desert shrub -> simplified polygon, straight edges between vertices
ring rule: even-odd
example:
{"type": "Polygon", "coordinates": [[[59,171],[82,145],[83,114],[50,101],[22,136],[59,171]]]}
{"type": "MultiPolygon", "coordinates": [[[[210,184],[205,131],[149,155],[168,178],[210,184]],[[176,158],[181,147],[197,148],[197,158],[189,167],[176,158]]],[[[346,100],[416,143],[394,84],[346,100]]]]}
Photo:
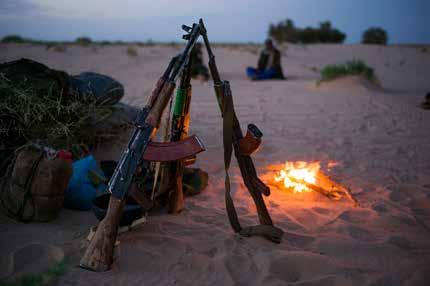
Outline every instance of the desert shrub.
{"type": "Polygon", "coordinates": [[[388,36],[386,31],[381,28],[373,27],[366,30],[363,34],[362,39],[362,43],[365,44],[373,44],[386,45],[388,41],[388,36]]]}
{"type": "Polygon", "coordinates": [[[297,34],[297,30],[294,25],[293,21],[289,19],[286,20],[281,22],[277,24],[270,24],[269,29],[269,36],[276,40],[276,41],[281,43],[284,42],[288,42],[295,43],[298,41],[297,34]]]}
{"type": "Polygon", "coordinates": [[[52,51],[56,52],[63,53],[67,51],[67,46],[63,44],[55,44],[51,46],[47,45],[47,50],[51,50],[52,48],[52,51]]]}
{"type": "Polygon", "coordinates": [[[168,45],[171,47],[176,49],[180,47],[180,43],[173,41],[171,41],[168,45]]]}
{"type": "Polygon", "coordinates": [[[6,43],[27,43],[39,45],[44,45],[48,42],[40,40],[36,40],[29,38],[25,38],[18,35],[8,35],[4,37],[3,37],[1,41],[1,42],[6,43]]]}
{"type": "Polygon", "coordinates": [[[98,53],[99,51],[100,46],[96,45],[91,45],[91,51],[94,53],[98,53]]]}
{"type": "Polygon", "coordinates": [[[151,38],[146,41],[146,46],[153,46],[156,44],[154,42],[151,38]]]}
{"type": "Polygon", "coordinates": [[[126,51],[126,54],[130,57],[134,58],[138,56],[138,51],[133,46],[129,46],[126,51]]]}
{"type": "Polygon", "coordinates": [[[373,68],[366,65],[364,61],[360,60],[352,60],[342,64],[332,65],[328,65],[324,67],[321,71],[321,81],[329,81],[333,79],[350,75],[358,75],[362,76],[367,79],[377,83],[377,78],[374,72],[373,68]]]}
{"type": "Polygon", "coordinates": [[[69,267],[70,267],[70,263],[64,260],[55,264],[46,271],[39,274],[26,274],[19,276],[16,280],[10,281],[1,281],[0,286],[35,286],[50,285],[54,285],[57,279],[66,273],[69,267]]]}
{"type": "Polygon", "coordinates": [[[2,38],[2,40],[3,43],[23,43],[27,41],[27,40],[20,36],[16,35],[8,35],[2,38]]]}
{"type": "Polygon", "coordinates": [[[93,40],[92,42],[91,38],[87,37],[78,37],[75,41],[76,44],[84,46],[88,46],[88,45],[92,44],[93,40]]]}
{"type": "Polygon", "coordinates": [[[26,82],[14,83],[4,76],[0,74],[0,110],[0,114],[9,115],[17,120],[23,127],[21,131],[23,137],[28,141],[42,140],[54,147],[69,148],[74,144],[78,144],[82,142],[90,142],[95,140],[97,135],[87,131],[88,127],[104,120],[112,113],[112,107],[97,104],[97,98],[90,94],[85,95],[72,93],[67,95],[67,99],[63,97],[60,90],[51,87],[47,92],[42,92],[35,90],[31,83],[26,82]]]}
{"type": "Polygon", "coordinates": [[[337,29],[333,28],[330,21],[322,22],[318,28],[309,27],[303,28],[305,29],[296,28],[292,20],[288,19],[288,20],[280,22],[277,24],[271,24],[269,27],[269,36],[273,38],[278,42],[282,43],[283,42],[302,43],[306,44],[313,43],[343,43],[346,38],[346,34],[337,29]]]}
{"type": "Polygon", "coordinates": [[[341,43],[345,41],[346,35],[339,30],[331,27],[331,21],[321,22],[318,30],[317,28],[318,42],[327,43],[341,43]]]}
{"type": "Polygon", "coordinates": [[[105,46],[112,45],[112,42],[105,40],[103,41],[101,41],[100,44],[101,46],[105,46]]]}

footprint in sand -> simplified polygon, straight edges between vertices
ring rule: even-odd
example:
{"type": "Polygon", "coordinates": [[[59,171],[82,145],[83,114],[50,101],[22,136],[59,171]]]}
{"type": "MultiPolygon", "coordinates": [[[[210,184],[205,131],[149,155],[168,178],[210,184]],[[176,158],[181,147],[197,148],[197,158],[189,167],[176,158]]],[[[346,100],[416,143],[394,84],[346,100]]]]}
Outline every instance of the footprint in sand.
{"type": "Polygon", "coordinates": [[[326,215],[331,213],[332,211],[330,209],[326,208],[317,207],[313,207],[312,210],[319,214],[321,214],[326,215]]]}
{"type": "Polygon", "coordinates": [[[372,205],[372,209],[376,211],[379,214],[386,213],[388,210],[387,206],[383,203],[378,203],[380,202],[376,203],[372,205]]]}
{"type": "Polygon", "coordinates": [[[356,240],[368,242],[376,240],[375,236],[370,232],[362,228],[349,225],[351,226],[347,226],[344,228],[339,230],[338,232],[345,232],[352,238],[356,240]]]}
{"type": "Polygon", "coordinates": [[[374,216],[372,212],[367,210],[349,210],[342,212],[343,213],[339,215],[339,218],[347,222],[351,223],[355,223],[359,224],[360,223],[364,223],[372,219],[374,216]]]}
{"type": "Polygon", "coordinates": [[[312,236],[296,233],[290,232],[286,232],[284,235],[284,239],[287,240],[290,246],[301,248],[303,249],[304,248],[315,240],[316,238],[312,236]]]}
{"type": "MultiPolygon", "coordinates": [[[[269,268],[269,272],[273,277],[288,283],[297,283],[297,285],[303,285],[299,282],[309,281],[313,280],[317,281],[327,276],[332,273],[335,267],[327,257],[302,251],[295,252],[291,252],[287,254],[283,253],[281,257],[271,260],[269,268]]],[[[314,284],[317,285],[325,285],[323,284],[314,284]]]]}
{"type": "Polygon", "coordinates": [[[406,250],[410,250],[414,248],[411,242],[407,239],[403,237],[397,236],[391,236],[387,241],[387,242],[396,246],[402,249],[406,250]]]}
{"type": "Polygon", "coordinates": [[[234,285],[247,285],[255,283],[255,276],[249,275],[244,275],[244,273],[258,273],[261,271],[255,261],[254,262],[255,253],[242,244],[240,238],[229,238],[224,241],[225,250],[230,254],[223,258],[224,265],[227,270],[230,277],[236,284],[234,285]]]}
{"type": "Polygon", "coordinates": [[[389,197],[391,200],[395,202],[406,203],[410,200],[409,196],[403,192],[402,192],[399,190],[394,190],[390,193],[389,197]]]}

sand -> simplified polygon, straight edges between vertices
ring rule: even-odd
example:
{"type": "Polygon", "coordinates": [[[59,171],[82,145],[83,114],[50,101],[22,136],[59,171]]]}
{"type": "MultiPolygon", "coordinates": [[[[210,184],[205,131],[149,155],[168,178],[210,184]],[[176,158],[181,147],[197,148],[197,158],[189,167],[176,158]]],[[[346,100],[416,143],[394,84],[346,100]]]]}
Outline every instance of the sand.
{"type": "MultiPolygon", "coordinates": [[[[285,231],[284,240],[278,246],[260,238],[242,238],[234,234],[228,223],[224,203],[221,119],[210,83],[193,82],[193,92],[191,133],[199,135],[208,149],[199,156],[197,165],[210,173],[209,187],[200,195],[186,199],[185,211],[177,217],[160,212],[150,216],[146,224],[120,236],[120,255],[112,270],[105,273],[94,273],[75,268],[84,250],[83,243],[90,227],[97,221],[92,213],[63,210],[57,220],[51,223],[20,224],[0,216],[0,257],[30,243],[42,242],[62,248],[71,265],[67,273],[57,282],[61,285],[430,285],[430,112],[417,107],[430,89],[430,54],[413,47],[388,47],[353,45],[289,45],[282,47],[284,69],[289,81],[250,82],[244,76],[244,69],[257,61],[257,47],[218,47],[214,49],[222,77],[230,81],[237,113],[244,129],[248,123],[255,123],[264,133],[263,146],[253,158],[259,173],[267,183],[274,179],[273,167],[287,160],[321,161],[324,165],[331,160],[338,162],[339,166],[326,173],[350,189],[361,205],[356,207],[346,200],[334,202],[315,193],[293,194],[274,187],[266,202],[275,224],[285,231]],[[318,70],[327,64],[342,62],[358,57],[374,68],[382,87],[377,87],[358,78],[346,78],[317,86],[318,70]]],[[[0,62],[27,57],[74,74],[84,71],[106,73],[121,81],[127,90],[123,102],[138,107],[143,105],[155,82],[172,56],[180,51],[180,47],[168,46],[137,47],[138,57],[127,56],[125,46],[95,48],[68,46],[65,53],[49,51],[39,45],[0,45],[0,62]]],[[[255,223],[255,209],[240,176],[235,160],[231,169],[233,195],[243,225],[255,223]]],[[[128,137],[124,136],[96,151],[97,159],[117,159],[128,137]]]]}

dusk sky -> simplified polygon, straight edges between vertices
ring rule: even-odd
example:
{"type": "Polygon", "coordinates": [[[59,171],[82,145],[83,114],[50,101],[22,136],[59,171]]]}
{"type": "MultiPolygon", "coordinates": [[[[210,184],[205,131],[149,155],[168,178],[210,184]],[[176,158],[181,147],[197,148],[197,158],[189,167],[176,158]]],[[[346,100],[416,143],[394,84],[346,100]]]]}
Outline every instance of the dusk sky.
{"type": "Polygon", "coordinates": [[[10,34],[16,34],[26,37],[45,40],[72,40],[80,36],[88,36],[95,40],[147,41],[148,39],[167,42],[180,40],[180,25],[197,21],[201,16],[205,21],[211,41],[234,42],[262,42],[266,37],[269,24],[290,18],[298,27],[315,26],[320,22],[330,20],[333,26],[347,33],[347,43],[359,43],[363,30],[373,26],[381,27],[387,30],[390,43],[430,43],[430,0],[424,0],[232,0],[201,1],[184,0],[178,1],[156,0],[76,0],[70,1],[48,0],[0,0],[0,37],[10,34]]]}

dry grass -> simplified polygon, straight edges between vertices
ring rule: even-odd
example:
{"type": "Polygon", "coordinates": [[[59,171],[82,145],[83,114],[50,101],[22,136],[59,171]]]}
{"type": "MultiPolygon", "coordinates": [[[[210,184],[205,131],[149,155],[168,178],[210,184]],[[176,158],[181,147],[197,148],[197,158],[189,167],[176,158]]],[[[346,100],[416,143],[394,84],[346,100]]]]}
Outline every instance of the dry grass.
{"type": "Polygon", "coordinates": [[[96,98],[91,95],[85,95],[71,94],[64,98],[52,88],[46,92],[37,92],[30,84],[22,84],[18,85],[14,84],[1,74],[0,77],[0,111],[1,114],[9,114],[18,120],[24,128],[22,134],[27,141],[31,141],[42,140],[53,147],[62,148],[69,148],[75,144],[86,143],[96,140],[96,135],[86,131],[87,127],[102,121],[109,117],[112,113],[112,107],[97,105],[96,98]]]}

